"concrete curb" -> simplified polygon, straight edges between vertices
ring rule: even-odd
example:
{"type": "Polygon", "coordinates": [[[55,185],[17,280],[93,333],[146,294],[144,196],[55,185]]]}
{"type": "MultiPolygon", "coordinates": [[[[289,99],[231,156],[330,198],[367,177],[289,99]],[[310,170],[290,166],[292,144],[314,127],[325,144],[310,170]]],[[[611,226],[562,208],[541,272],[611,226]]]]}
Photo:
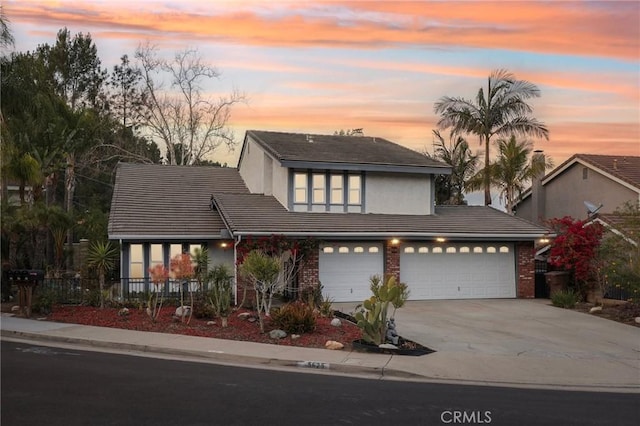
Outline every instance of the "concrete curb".
{"type": "Polygon", "coordinates": [[[214,360],[234,365],[271,366],[309,370],[328,373],[335,372],[353,375],[366,375],[381,378],[411,379],[415,380],[426,379],[422,375],[384,367],[380,368],[337,363],[317,362],[313,360],[290,360],[269,358],[216,351],[206,352],[194,350],[180,349],[163,346],[156,346],[108,341],[100,341],[73,337],[55,336],[32,332],[5,330],[1,330],[0,335],[4,337],[35,341],[64,343],[99,348],[113,349],[145,353],[155,353],[174,356],[185,356],[196,358],[214,360]]]}

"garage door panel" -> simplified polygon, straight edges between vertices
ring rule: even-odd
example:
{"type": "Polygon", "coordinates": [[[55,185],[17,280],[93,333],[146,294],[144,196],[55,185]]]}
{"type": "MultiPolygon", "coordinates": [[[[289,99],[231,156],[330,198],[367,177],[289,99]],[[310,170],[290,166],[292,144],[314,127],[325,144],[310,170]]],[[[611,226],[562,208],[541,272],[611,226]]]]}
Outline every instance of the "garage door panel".
{"type": "Polygon", "coordinates": [[[319,262],[319,278],[322,285],[324,294],[337,302],[361,302],[371,296],[369,286],[370,277],[374,275],[383,275],[383,256],[382,243],[337,243],[320,247],[319,262]]]}
{"type": "Polygon", "coordinates": [[[431,244],[412,245],[408,244],[401,247],[400,264],[400,281],[407,283],[411,292],[410,300],[437,299],[484,298],[515,298],[515,260],[513,244],[451,244],[444,246],[431,244]]]}

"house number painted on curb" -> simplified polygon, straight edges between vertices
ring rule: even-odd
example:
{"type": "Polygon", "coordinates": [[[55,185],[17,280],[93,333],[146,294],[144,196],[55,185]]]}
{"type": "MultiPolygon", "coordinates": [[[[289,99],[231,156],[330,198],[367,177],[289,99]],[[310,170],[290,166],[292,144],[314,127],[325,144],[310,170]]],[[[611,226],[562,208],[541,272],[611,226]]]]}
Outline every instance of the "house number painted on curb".
{"type": "Polygon", "coordinates": [[[300,367],[310,368],[321,369],[329,369],[331,364],[327,363],[319,362],[315,361],[301,361],[296,364],[300,367]]]}

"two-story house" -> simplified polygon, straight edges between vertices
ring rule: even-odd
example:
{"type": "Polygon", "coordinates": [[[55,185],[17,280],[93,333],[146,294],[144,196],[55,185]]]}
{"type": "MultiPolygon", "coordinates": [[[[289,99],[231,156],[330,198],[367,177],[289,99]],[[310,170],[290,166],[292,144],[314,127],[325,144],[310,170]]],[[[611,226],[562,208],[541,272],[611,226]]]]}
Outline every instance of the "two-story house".
{"type": "Polygon", "coordinates": [[[235,264],[237,247],[249,238],[282,234],[288,238],[315,238],[320,244],[316,254],[307,258],[299,280],[300,287],[322,284],[325,293],[336,301],[361,301],[370,296],[369,277],[375,274],[394,274],[409,286],[412,299],[505,298],[534,296],[534,241],[547,235],[547,229],[488,207],[480,206],[434,206],[434,175],[450,173],[450,167],[382,138],[357,136],[313,135],[249,130],[245,137],[237,169],[224,168],[121,164],[118,169],[109,225],[109,238],[120,241],[122,248],[122,272],[124,277],[146,279],[149,265],[164,262],[177,253],[203,246],[208,247],[212,263],[235,264]]]}

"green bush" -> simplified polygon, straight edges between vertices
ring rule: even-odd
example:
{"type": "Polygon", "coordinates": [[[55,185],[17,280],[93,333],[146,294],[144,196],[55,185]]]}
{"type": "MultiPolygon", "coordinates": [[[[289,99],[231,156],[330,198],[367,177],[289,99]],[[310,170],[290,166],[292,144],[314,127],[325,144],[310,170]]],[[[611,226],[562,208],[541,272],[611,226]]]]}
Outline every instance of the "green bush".
{"type": "Polygon", "coordinates": [[[277,308],[272,309],[271,316],[273,325],[289,333],[294,333],[298,334],[315,331],[316,325],[316,318],[313,307],[301,301],[294,301],[277,308]]]}
{"type": "Polygon", "coordinates": [[[51,313],[54,305],[57,301],[57,296],[55,291],[51,289],[43,288],[41,289],[36,289],[34,293],[32,302],[31,311],[42,315],[47,315],[51,313]]]}
{"type": "Polygon", "coordinates": [[[198,319],[213,319],[215,316],[215,311],[212,305],[204,300],[200,299],[201,300],[195,300],[193,306],[193,316],[198,319]]]}
{"type": "Polygon", "coordinates": [[[552,304],[555,306],[564,308],[573,309],[577,303],[579,299],[579,295],[571,289],[567,291],[561,291],[554,293],[551,297],[552,304]]]}

